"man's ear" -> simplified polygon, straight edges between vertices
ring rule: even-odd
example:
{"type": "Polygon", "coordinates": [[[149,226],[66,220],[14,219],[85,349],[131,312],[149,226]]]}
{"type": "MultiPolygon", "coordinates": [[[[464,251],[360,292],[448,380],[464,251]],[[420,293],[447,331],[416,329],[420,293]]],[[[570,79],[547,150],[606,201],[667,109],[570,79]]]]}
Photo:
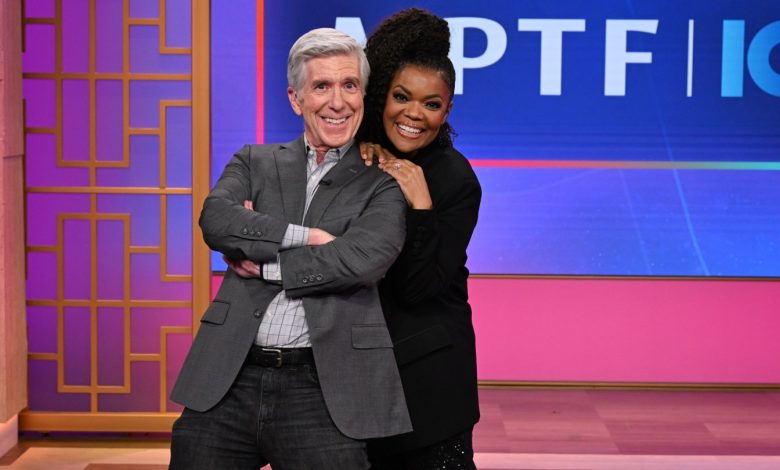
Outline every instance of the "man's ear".
{"type": "Polygon", "coordinates": [[[296,115],[302,115],[302,111],[298,102],[297,98],[297,94],[296,90],[292,87],[288,87],[287,91],[289,100],[292,108],[296,115]]]}

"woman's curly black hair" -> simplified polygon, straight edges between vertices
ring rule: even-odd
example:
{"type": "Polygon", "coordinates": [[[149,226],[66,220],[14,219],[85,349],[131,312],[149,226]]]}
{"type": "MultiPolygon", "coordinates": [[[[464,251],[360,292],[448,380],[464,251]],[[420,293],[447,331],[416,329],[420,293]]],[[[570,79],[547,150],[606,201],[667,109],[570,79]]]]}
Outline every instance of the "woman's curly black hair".
{"type": "MultiPolygon", "coordinates": [[[[379,143],[388,149],[395,150],[385,134],[382,118],[388,90],[395,74],[405,66],[414,65],[438,72],[449,88],[452,97],[455,85],[455,73],[453,65],[447,56],[450,48],[450,33],[447,22],[443,19],[425,10],[417,8],[408,8],[400,11],[385,19],[371,35],[368,39],[365,51],[371,70],[370,77],[364,100],[365,114],[357,136],[358,140],[379,143]]],[[[441,127],[437,136],[432,145],[451,148],[454,132],[448,122],[444,122],[441,127]]]]}

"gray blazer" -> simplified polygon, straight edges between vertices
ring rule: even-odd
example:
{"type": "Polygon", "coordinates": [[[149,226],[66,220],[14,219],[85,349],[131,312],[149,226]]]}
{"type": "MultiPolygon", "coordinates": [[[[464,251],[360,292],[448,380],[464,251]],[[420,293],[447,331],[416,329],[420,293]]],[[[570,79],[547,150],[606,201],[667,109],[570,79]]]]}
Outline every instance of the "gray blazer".
{"type": "Polygon", "coordinates": [[[363,165],[356,144],[324,178],[330,183],[319,186],[306,215],[305,226],[322,228],[338,238],[326,245],[277,251],[288,223],[301,224],[305,204],[306,156],[302,137],[289,143],[245,146],[233,157],[204,203],[200,223],[207,245],[233,259],[249,259],[261,264],[281,258],[282,286],[257,279],[244,279],[229,270],[215,299],[202,317],[200,327],[173,390],[171,399],[196,411],[206,411],[218,403],[232,385],[255,338],[264,310],[282,288],[289,297],[302,298],[323,396],[335,425],[347,436],[358,439],[382,437],[412,430],[390,338],[379,302],[377,284],[401,250],[405,235],[405,200],[394,180],[373,166],[363,165]],[[243,209],[243,200],[252,199],[255,211],[243,209]]]}

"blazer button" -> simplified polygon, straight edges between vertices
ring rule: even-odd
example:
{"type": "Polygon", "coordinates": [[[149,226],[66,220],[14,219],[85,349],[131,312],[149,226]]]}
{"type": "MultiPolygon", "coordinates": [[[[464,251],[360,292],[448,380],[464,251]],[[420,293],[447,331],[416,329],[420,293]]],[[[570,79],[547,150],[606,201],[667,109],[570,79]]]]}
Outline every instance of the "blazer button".
{"type": "Polygon", "coordinates": [[[307,284],[309,281],[310,280],[306,277],[305,276],[302,280],[303,285],[304,284],[307,284]]]}
{"type": "Polygon", "coordinates": [[[248,230],[245,226],[242,231],[243,236],[244,235],[247,235],[248,234],[248,230]]]}
{"type": "Polygon", "coordinates": [[[253,316],[256,318],[260,318],[262,314],[260,310],[258,309],[257,309],[253,312],[253,316]]]}
{"type": "Polygon", "coordinates": [[[324,277],[320,274],[319,273],[316,277],[317,282],[318,281],[321,281],[323,278],[324,277]]]}

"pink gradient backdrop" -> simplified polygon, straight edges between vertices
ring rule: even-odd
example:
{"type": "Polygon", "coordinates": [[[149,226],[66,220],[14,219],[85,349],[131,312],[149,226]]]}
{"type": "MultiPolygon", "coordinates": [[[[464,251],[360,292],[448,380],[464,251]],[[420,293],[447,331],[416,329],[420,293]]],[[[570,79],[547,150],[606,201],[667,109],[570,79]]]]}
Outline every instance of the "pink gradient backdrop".
{"type": "Polygon", "coordinates": [[[780,383],[780,282],[666,280],[502,279],[470,279],[470,294],[478,343],[479,377],[483,380],[724,383],[780,383]]]}
{"type": "MultiPolygon", "coordinates": [[[[575,382],[600,382],[780,384],[780,282],[691,280],[581,279],[499,279],[471,278],[469,288],[477,339],[479,380],[575,382]]],[[[213,294],[221,283],[221,276],[214,276],[213,294]]]]}

